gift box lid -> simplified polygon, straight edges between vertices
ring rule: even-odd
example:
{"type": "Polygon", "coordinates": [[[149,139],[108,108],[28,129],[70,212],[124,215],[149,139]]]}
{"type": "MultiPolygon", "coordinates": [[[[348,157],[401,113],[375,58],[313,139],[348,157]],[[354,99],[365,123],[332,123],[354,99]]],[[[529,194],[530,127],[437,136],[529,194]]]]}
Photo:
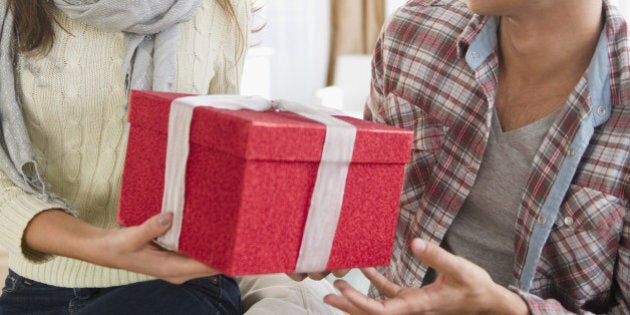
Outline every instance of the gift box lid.
{"type": "MultiPolygon", "coordinates": [[[[190,134],[190,142],[215,149],[228,154],[249,160],[320,161],[325,134],[325,125],[291,112],[274,110],[264,111],[215,109],[211,107],[196,107],[194,111],[190,134]]],[[[334,116],[357,127],[357,135],[352,159],[353,163],[405,163],[409,160],[413,132],[403,129],[344,116],[334,116]]],[[[189,94],[170,93],[133,90],[130,96],[128,121],[135,127],[147,128],[162,133],[167,134],[171,102],[180,97],[193,96],[189,94]]]]}

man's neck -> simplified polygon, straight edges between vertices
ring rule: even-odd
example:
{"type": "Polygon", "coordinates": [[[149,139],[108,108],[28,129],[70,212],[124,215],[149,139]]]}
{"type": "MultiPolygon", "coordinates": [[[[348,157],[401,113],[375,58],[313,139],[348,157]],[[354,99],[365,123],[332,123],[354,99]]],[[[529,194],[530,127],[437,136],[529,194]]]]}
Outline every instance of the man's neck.
{"type": "Polygon", "coordinates": [[[528,85],[536,81],[564,79],[580,77],[587,68],[594,52],[601,31],[602,19],[602,1],[583,1],[551,1],[554,8],[542,8],[535,12],[524,12],[518,15],[501,17],[500,33],[501,63],[505,75],[511,79],[512,83],[528,85]]]}

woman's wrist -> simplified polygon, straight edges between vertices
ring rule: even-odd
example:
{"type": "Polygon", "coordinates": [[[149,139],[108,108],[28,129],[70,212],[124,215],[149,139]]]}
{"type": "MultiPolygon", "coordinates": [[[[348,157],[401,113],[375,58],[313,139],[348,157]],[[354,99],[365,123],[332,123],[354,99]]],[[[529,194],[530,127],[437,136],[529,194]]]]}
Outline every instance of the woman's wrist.
{"type": "Polygon", "coordinates": [[[47,254],[58,255],[97,263],[94,259],[99,259],[102,255],[105,245],[105,237],[108,231],[87,223],[68,214],[64,211],[60,209],[49,209],[38,214],[30,221],[24,233],[23,244],[31,249],[47,254]]]}

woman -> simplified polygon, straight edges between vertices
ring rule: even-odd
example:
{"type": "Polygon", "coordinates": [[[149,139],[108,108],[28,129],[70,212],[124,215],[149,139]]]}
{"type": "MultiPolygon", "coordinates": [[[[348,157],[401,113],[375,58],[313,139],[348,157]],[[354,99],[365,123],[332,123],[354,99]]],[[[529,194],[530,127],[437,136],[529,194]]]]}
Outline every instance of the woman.
{"type": "Polygon", "coordinates": [[[126,144],[126,102],[129,89],[150,89],[205,94],[237,92],[247,41],[250,17],[250,0],[167,0],[159,1],[117,0],[81,1],[7,0],[0,4],[2,26],[0,44],[2,80],[0,84],[0,112],[3,118],[3,149],[0,155],[0,243],[10,250],[10,270],[0,301],[0,314],[132,313],[141,314],[240,314],[240,301],[237,282],[194,260],[158,249],[151,241],[170,227],[170,216],[155,216],[138,227],[119,228],[116,223],[117,200],[126,144]]]}

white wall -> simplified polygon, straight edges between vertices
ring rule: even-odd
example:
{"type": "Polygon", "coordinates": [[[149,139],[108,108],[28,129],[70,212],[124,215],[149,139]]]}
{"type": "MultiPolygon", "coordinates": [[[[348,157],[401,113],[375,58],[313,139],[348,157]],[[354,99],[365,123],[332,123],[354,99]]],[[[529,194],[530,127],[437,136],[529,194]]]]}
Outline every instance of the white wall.
{"type": "Polygon", "coordinates": [[[630,0],[617,0],[618,4],[627,17],[630,18],[630,0]]]}
{"type": "Polygon", "coordinates": [[[407,0],[386,0],[386,9],[387,15],[391,14],[394,10],[403,5],[407,0]]]}
{"type": "MultiPolygon", "coordinates": [[[[253,44],[259,47],[251,50],[256,54],[260,54],[262,46],[265,54],[270,53],[269,60],[269,73],[256,75],[261,78],[267,75],[270,82],[258,82],[268,86],[269,93],[268,97],[288,99],[310,104],[315,103],[315,91],[324,86],[326,81],[328,59],[330,24],[330,0],[269,0],[263,1],[257,0],[263,8],[255,14],[255,25],[265,25],[262,31],[254,35],[253,44]]],[[[252,68],[261,66],[260,62],[253,62],[251,66],[246,65],[243,87],[243,94],[256,89],[257,79],[252,79],[252,68]]]]}
{"type": "MultiPolygon", "coordinates": [[[[335,0],[257,0],[257,4],[263,8],[254,15],[254,25],[266,24],[263,30],[254,36],[252,43],[256,46],[251,49],[246,65],[242,89],[242,94],[258,94],[266,97],[290,99],[306,103],[317,103],[316,91],[325,86],[327,73],[330,29],[330,2],[335,0]]],[[[391,13],[394,9],[403,4],[406,0],[386,0],[387,12],[391,13]]]]}

